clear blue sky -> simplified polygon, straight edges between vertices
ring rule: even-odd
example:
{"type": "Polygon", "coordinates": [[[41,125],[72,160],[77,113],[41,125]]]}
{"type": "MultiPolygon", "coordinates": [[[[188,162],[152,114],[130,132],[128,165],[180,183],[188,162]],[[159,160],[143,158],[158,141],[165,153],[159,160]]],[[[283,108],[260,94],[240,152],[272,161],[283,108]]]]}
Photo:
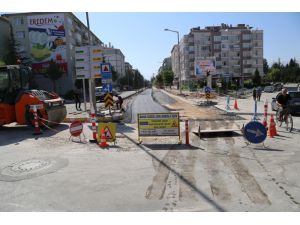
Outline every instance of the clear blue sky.
{"type": "MultiPolygon", "coordinates": [[[[300,13],[207,13],[203,12],[199,13],[185,13],[181,12],[177,13],[112,13],[101,12],[103,13],[89,13],[91,30],[107,45],[110,41],[114,47],[120,49],[125,56],[125,60],[132,64],[134,68],[137,68],[148,80],[158,70],[164,58],[170,56],[173,45],[177,43],[177,38],[176,33],[166,32],[165,28],[176,30],[180,32],[180,38],[184,35],[189,33],[191,28],[200,26],[201,27],[225,23],[235,25],[239,23],[248,24],[254,28],[264,29],[264,56],[270,64],[279,58],[285,62],[294,57],[300,61],[300,13]]],[[[86,20],[85,13],[74,13],[82,22],[86,24],[86,20]]]]}

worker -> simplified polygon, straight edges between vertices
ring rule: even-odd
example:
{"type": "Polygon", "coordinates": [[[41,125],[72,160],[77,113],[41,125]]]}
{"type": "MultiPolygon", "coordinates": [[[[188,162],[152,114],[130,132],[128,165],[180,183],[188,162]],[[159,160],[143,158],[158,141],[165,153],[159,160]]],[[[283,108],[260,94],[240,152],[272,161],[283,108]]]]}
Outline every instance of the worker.
{"type": "Polygon", "coordinates": [[[116,95],[116,96],[118,99],[116,102],[117,109],[122,109],[123,99],[120,95],[116,95]]]}

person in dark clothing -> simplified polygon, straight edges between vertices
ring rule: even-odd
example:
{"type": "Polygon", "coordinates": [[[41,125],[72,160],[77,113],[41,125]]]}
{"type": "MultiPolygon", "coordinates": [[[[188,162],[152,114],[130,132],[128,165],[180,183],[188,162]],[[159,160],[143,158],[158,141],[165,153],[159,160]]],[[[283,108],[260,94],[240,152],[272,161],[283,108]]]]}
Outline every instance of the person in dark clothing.
{"type": "Polygon", "coordinates": [[[286,119],[289,112],[288,109],[288,101],[291,99],[289,94],[287,93],[287,89],[285,88],[283,88],[281,92],[282,93],[280,93],[276,96],[276,100],[279,107],[279,109],[278,109],[280,114],[279,115],[279,120],[282,121],[283,114],[284,116],[285,114],[285,119],[286,119]]]}
{"type": "Polygon", "coordinates": [[[257,100],[260,101],[262,93],[262,89],[263,88],[259,87],[257,89],[257,100]]]}
{"type": "Polygon", "coordinates": [[[74,97],[76,109],[77,111],[81,111],[81,105],[80,96],[81,92],[80,89],[76,88],[74,90],[74,97]]]}
{"type": "Polygon", "coordinates": [[[253,88],[252,95],[253,93],[253,100],[255,101],[257,97],[257,92],[256,88],[253,88]]]}
{"type": "Polygon", "coordinates": [[[118,109],[122,109],[123,99],[120,95],[115,96],[119,99],[116,101],[116,104],[118,109]]]}

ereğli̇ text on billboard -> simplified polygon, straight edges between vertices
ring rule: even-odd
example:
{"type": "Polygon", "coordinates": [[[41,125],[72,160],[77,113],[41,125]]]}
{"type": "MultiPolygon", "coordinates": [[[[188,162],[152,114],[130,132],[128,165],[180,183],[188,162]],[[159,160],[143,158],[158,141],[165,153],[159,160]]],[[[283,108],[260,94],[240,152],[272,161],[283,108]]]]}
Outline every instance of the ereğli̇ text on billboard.
{"type": "Polygon", "coordinates": [[[64,22],[64,14],[51,14],[45,15],[27,16],[28,24],[30,52],[32,62],[32,68],[35,73],[41,74],[46,73],[47,68],[50,62],[52,61],[59,64],[61,70],[65,73],[67,72],[66,51],[66,42],[64,22]]]}

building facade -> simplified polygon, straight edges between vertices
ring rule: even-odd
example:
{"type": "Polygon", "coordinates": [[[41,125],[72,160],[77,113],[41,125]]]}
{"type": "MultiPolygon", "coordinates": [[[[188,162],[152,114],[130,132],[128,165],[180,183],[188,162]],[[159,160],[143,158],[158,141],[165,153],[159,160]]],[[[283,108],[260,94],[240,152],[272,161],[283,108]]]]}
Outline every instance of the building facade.
{"type": "MultiPolygon", "coordinates": [[[[180,59],[181,77],[183,81],[187,80],[203,78],[204,76],[198,76],[195,70],[195,63],[200,60],[213,59],[216,70],[215,71],[213,77],[230,77],[237,80],[241,83],[246,79],[251,78],[257,68],[260,75],[263,76],[263,31],[255,29],[244,24],[239,24],[235,27],[231,25],[221,24],[221,26],[209,26],[202,29],[199,27],[191,29],[189,34],[183,36],[180,42],[180,59]]],[[[176,75],[179,73],[177,45],[175,45],[172,50],[172,68],[176,75]]]]}
{"type": "Polygon", "coordinates": [[[105,62],[109,62],[113,67],[116,72],[118,73],[118,77],[120,78],[125,76],[125,57],[120,49],[118,49],[108,46],[110,47],[104,47],[103,49],[103,53],[105,61],[105,62]]]}
{"type": "MultiPolygon", "coordinates": [[[[72,13],[52,13],[28,13],[6,14],[2,15],[2,17],[7,19],[11,24],[15,40],[18,44],[18,54],[22,57],[28,58],[33,70],[36,84],[37,84],[39,89],[52,90],[52,85],[49,78],[45,77],[46,71],[47,68],[52,61],[59,64],[60,68],[63,73],[62,77],[57,80],[57,92],[60,94],[64,94],[73,89],[76,78],[75,73],[75,46],[83,46],[89,44],[88,35],[88,28],[72,13]]],[[[99,38],[91,32],[90,32],[91,45],[103,46],[103,44],[99,38]]]]}

